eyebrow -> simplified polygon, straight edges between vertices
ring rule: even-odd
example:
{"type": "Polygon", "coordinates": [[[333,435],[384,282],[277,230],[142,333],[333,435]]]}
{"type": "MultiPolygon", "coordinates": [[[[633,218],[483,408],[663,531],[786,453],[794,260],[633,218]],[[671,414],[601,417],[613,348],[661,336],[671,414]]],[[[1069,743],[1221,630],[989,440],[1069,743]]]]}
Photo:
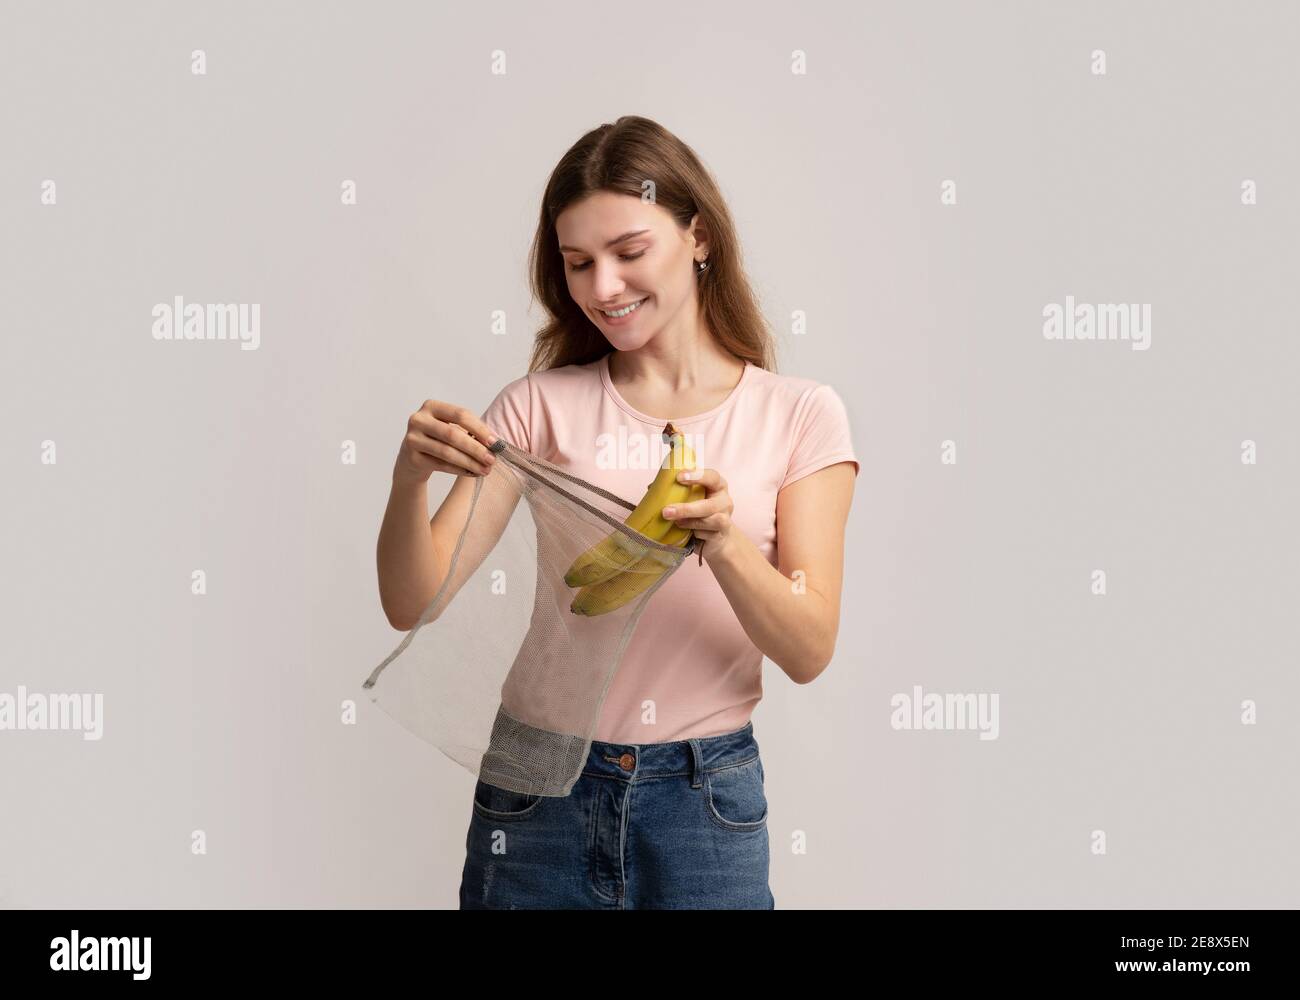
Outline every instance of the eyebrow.
{"type": "MultiPolygon", "coordinates": [[[[642,229],[625,233],[609,241],[605,245],[606,249],[610,248],[633,237],[650,232],[650,229],[642,229]]],[[[579,248],[571,247],[561,244],[559,247],[560,252],[573,251],[581,252],[579,248]]]]}

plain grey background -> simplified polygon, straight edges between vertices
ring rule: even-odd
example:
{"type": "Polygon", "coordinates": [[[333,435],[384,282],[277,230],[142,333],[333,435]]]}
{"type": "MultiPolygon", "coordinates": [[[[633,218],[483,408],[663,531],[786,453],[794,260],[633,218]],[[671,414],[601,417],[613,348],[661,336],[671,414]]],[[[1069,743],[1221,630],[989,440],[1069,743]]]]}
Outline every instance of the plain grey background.
{"type": "MultiPolygon", "coordinates": [[[[627,113],[653,117],[692,145],[717,178],[738,222],[749,272],[778,336],[778,371],[831,383],[847,404],[861,468],[848,530],[842,616],[835,662],[813,685],[795,686],[770,662],[754,724],[764,754],[777,907],[1270,907],[1300,902],[1296,801],[1297,345],[1299,16],[1292,4],[609,4],[5,3],[0,8],[0,247],[4,462],[0,692],[102,692],[105,736],[95,743],[70,732],[0,731],[0,907],[455,906],[473,777],[367,703],[359,684],[399,640],[378,605],[374,546],[406,417],[429,397],[481,408],[525,368],[534,328],[524,265],[544,182],[559,156],[586,130],[627,113]],[[153,339],[151,308],[174,298],[261,304],[261,347],[153,339]],[[1000,735],[892,729],[890,697],[913,689],[998,694],[1000,735]],[[1046,341],[1041,310],[1069,295],[1084,303],[1149,303],[1152,343],[1046,341]],[[344,179],[357,182],[358,204],[339,204],[344,179]],[[1091,593],[1093,570],[1106,570],[1108,594],[1091,593]],[[1241,463],[1243,440],[1256,441],[1258,464],[1241,463]],[[192,50],[206,52],[206,75],[191,74],[192,50]],[[193,570],[207,573],[207,594],[191,594],[193,570]]],[[[431,483],[431,510],[451,480],[431,483]]]]}

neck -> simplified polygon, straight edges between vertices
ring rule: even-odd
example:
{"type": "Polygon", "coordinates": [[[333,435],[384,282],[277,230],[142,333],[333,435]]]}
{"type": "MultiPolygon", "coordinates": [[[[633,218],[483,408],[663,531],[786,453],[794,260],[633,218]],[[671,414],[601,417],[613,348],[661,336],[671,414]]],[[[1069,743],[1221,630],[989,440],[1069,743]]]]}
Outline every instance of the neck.
{"type": "Polygon", "coordinates": [[[612,352],[608,358],[610,377],[616,384],[648,387],[676,393],[720,385],[732,386],[737,382],[744,367],[744,362],[718,346],[713,337],[700,329],[688,334],[664,330],[638,349],[612,352]]]}

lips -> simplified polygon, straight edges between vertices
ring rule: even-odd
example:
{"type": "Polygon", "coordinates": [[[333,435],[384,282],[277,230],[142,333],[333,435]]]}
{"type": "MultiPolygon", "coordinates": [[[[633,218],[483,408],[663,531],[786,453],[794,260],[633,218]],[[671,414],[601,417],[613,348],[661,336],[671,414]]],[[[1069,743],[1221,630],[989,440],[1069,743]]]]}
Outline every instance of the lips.
{"type": "Polygon", "coordinates": [[[610,326],[620,326],[630,323],[650,296],[647,296],[639,300],[634,300],[626,305],[616,308],[625,310],[622,315],[613,316],[601,308],[595,309],[604,323],[610,326]]]}
{"type": "Polygon", "coordinates": [[[632,300],[609,307],[597,307],[598,311],[604,313],[615,312],[635,304],[643,303],[649,297],[643,297],[642,299],[636,300],[632,300]]]}

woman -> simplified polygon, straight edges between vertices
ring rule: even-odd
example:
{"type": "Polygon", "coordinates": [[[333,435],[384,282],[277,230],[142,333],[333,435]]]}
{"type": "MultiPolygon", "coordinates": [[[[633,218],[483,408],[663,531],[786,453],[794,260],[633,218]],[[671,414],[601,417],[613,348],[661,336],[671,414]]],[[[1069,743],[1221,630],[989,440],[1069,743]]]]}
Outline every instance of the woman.
{"type": "Polygon", "coordinates": [[[764,769],[749,716],[762,695],[762,658],[768,657],[798,685],[813,681],[831,660],[838,626],[845,525],[857,469],[844,405],[830,386],[773,372],[771,339],[743,271],[734,225],[717,187],[690,148],[653,121],[629,115],[588,133],[564,155],[548,182],[530,262],[534,292],[552,319],[537,335],[528,374],[504,387],[481,417],[450,403],[430,400],[408,420],[379,546],[381,599],[394,627],[410,629],[437,589],[472,496],[474,476],[488,472],[497,435],[623,497],[640,497],[661,461],[653,446],[668,421],[689,436],[705,498],[662,513],[703,540],[702,561],[683,565],[649,600],[607,693],[584,773],[566,798],[526,795],[477,781],[460,892],[461,908],[772,908],[764,769]],[[426,529],[428,478],[434,470],[460,476],[426,529]]]}

